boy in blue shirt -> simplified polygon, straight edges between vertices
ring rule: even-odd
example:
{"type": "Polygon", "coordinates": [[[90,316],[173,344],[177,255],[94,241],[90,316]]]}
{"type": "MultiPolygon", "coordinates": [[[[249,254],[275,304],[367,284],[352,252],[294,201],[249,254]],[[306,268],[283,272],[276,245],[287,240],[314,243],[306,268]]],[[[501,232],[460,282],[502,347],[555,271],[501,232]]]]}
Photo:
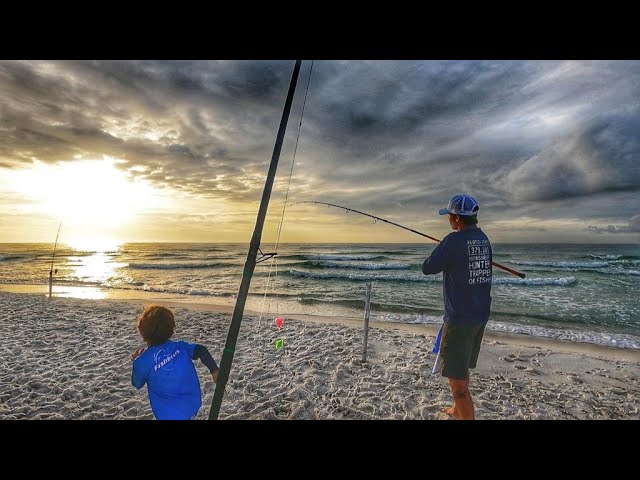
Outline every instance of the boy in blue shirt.
{"type": "Polygon", "coordinates": [[[454,399],[454,406],[442,410],[457,419],[475,419],[473,402],[468,388],[469,380],[469,370],[476,367],[484,330],[489,318],[491,299],[490,295],[492,279],[492,247],[489,239],[477,225],[478,202],[471,196],[462,194],[453,196],[446,208],[440,210],[439,215],[448,215],[451,228],[456,231],[446,236],[436,247],[422,265],[422,272],[427,275],[443,272],[443,292],[445,312],[439,355],[442,362],[440,371],[442,376],[447,377],[454,399]]]}
{"type": "Polygon", "coordinates": [[[149,348],[141,347],[131,355],[133,362],[131,382],[138,390],[147,384],[149,400],[154,416],[159,420],[186,420],[194,418],[201,406],[201,392],[199,380],[193,361],[200,358],[210,372],[215,383],[217,381],[218,367],[206,347],[182,341],[170,341],[175,331],[175,321],[173,313],[167,308],[160,306],[147,306],[137,320],[137,329],[149,348]]]}

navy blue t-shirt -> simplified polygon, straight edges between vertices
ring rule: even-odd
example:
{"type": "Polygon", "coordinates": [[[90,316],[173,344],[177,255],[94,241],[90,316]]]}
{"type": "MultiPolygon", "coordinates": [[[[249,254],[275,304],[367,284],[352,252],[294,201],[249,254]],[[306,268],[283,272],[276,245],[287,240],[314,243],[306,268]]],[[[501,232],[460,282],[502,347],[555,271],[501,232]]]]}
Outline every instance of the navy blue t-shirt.
{"type": "Polygon", "coordinates": [[[490,241],[481,229],[474,225],[447,235],[436,247],[428,258],[423,263],[422,270],[425,275],[443,272],[443,292],[445,311],[444,320],[453,324],[479,324],[489,319],[491,300],[490,294],[492,278],[492,249],[490,241]]]}
{"type": "Polygon", "coordinates": [[[192,418],[198,411],[201,406],[201,393],[199,380],[193,361],[196,345],[183,341],[170,341],[147,348],[133,363],[132,376],[132,384],[139,389],[146,383],[151,407],[156,418],[160,420],[186,420],[192,418]]]}

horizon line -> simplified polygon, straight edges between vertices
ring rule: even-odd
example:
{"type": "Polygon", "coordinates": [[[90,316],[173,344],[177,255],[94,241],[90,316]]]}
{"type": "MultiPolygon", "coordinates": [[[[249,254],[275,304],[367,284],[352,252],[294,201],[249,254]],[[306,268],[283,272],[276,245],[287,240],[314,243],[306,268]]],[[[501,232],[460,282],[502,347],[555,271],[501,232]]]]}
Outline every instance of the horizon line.
{"type": "MultiPolygon", "coordinates": [[[[430,245],[437,242],[428,242],[423,242],[279,242],[279,245],[298,245],[302,244],[321,245],[421,245],[425,244],[430,245]]],[[[534,244],[547,245],[638,245],[640,248],[640,243],[612,242],[499,242],[491,242],[492,244],[513,245],[530,245],[534,244]]],[[[218,244],[222,245],[237,244],[249,244],[251,241],[215,242],[191,241],[123,241],[121,242],[113,242],[119,245],[128,244],[218,244]]],[[[9,242],[0,242],[0,245],[5,244],[52,244],[52,241],[45,242],[25,241],[13,241],[9,242]]],[[[72,245],[65,241],[57,243],[65,245],[72,245]]],[[[266,241],[260,244],[271,244],[276,242],[266,241]]]]}

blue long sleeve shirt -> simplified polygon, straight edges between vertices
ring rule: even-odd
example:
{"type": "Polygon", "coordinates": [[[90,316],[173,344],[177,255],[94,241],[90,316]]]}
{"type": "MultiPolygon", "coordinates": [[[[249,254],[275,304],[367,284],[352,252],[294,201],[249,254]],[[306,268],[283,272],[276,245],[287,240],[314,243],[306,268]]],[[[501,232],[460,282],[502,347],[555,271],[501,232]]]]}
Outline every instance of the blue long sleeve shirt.
{"type": "Polygon", "coordinates": [[[491,306],[492,258],[492,247],[489,239],[479,227],[473,225],[447,235],[436,247],[428,258],[423,262],[422,271],[425,275],[435,274],[443,272],[443,294],[445,311],[444,320],[453,324],[478,324],[488,320],[491,306]]]}
{"type": "Polygon", "coordinates": [[[204,346],[183,341],[170,341],[149,347],[133,362],[131,382],[138,389],[142,388],[146,382],[151,407],[155,417],[160,420],[184,420],[192,418],[198,411],[201,406],[201,391],[198,376],[193,361],[198,358],[212,371],[218,367],[208,351],[204,346]]]}

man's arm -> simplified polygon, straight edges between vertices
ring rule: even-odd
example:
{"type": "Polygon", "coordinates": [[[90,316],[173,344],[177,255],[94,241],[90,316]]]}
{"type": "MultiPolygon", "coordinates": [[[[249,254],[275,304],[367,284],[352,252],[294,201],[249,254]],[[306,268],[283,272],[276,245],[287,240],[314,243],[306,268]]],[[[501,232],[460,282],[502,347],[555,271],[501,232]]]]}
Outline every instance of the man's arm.
{"type": "Polygon", "coordinates": [[[428,258],[423,262],[422,271],[424,275],[434,274],[442,272],[446,268],[448,257],[448,239],[445,237],[436,247],[428,258]]]}

